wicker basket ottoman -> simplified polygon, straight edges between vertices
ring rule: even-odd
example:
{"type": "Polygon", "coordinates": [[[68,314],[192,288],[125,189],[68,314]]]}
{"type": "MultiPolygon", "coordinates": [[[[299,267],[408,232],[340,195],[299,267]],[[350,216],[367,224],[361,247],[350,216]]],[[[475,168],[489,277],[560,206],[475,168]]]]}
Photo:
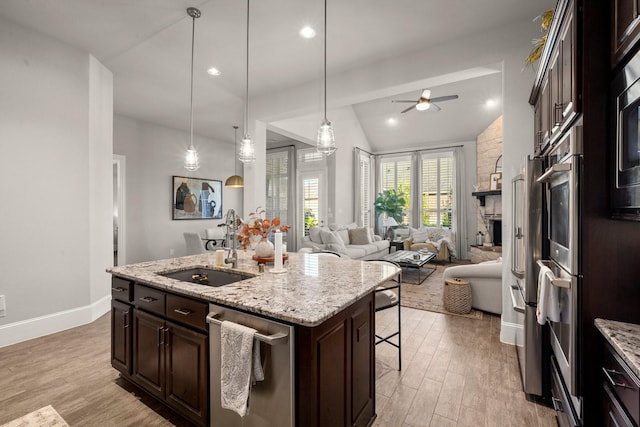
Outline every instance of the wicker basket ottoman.
{"type": "Polygon", "coordinates": [[[449,278],[445,280],[443,296],[443,304],[445,309],[450,312],[458,314],[467,314],[471,311],[472,301],[472,297],[470,285],[468,281],[460,278],[449,278]]]}

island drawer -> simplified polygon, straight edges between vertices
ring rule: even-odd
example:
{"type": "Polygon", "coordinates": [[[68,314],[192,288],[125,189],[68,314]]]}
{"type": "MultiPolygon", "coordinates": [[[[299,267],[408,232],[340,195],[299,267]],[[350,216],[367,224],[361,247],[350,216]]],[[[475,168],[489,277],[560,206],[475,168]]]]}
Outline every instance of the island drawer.
{"type": "Polygon", "coordinates": [[[163,291],[136,284],[134,292],[135,296],[135,305],[140,309],[163,316],[165,316],[165,303],[166,295],[163,291]]]}
{"type": "Polygon", "coordinates": [[[608,343],[605,348],[602,372],[605,381],[610,387],[628,412],[637,425],[640,419],[640,383],[634,373],[630,371],[626,364],[608,343]]]}
{"type": "Polygon", "coordinates": [[[207,332],[206,317],[208,313],[208,303],[196,301],[191,299],[171,294],[167,294],[166,304],[167,318],[193,327],[207,332]]]}
{"type": "Polygon", "coordinates": [[[128,303],[131,303],[133,299],[133,282],[128,280],[117,277],[112,277],[112,299],[128,303]]]}

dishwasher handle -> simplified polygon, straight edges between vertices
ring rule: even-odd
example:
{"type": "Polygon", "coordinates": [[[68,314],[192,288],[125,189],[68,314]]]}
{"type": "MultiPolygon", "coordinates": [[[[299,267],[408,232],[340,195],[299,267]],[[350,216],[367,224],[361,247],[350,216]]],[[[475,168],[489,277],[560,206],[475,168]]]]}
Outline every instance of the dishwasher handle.
{"type": "MultiPolygon", "coordinates": [[[[277,333],[270,335],[266,335],[256,332],[254,336],[256,340],[264,343],[269,345],[273,345],[286,344],[289,338],[288,334],[282,333],[277,333]]],[[[214,312],[210,312],[206,317],[206,321],[210,324],[221,325],[223,322],[215,318],[219,314],[214,312]]]]}

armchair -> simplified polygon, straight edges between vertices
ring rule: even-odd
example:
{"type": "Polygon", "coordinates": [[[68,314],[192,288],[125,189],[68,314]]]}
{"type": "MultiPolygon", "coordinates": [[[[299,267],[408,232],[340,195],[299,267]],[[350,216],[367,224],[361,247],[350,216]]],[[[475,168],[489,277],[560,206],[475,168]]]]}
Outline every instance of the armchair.
{"type": "Polygon", "coordinates": [[[451,256],[455,256],[453,249],[453,233],[449,229],[438,227],[424,227],[421,229],[411,229],[411,233],[407,238],[403,240],[403,249],[409,251],[417,251],[425,249],[436,254],[437,261],[451,261],[451,256]]]}

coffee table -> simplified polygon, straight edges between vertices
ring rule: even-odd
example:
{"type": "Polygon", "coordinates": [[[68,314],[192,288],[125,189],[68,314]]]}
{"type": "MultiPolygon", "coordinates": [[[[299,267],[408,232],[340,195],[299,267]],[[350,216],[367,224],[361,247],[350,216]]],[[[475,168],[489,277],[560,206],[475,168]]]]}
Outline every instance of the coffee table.
{"type": "Polygon", "coordinates": [[[414,269],[418,269],[418,279],[417,283],[407,282],[403,277],[403,282],[415,284],[420,284],[435,271],[436,267],[424,269],[421,268],[436,257],[436,254],[431,252],[426,252],[406,251],[403,250],[399,251],[393,252],[380,258],[382,260],[396,262],[401,268],[414,269]],[[425,271],[426,274],[422,278],[421,271],[425,271]]]}

